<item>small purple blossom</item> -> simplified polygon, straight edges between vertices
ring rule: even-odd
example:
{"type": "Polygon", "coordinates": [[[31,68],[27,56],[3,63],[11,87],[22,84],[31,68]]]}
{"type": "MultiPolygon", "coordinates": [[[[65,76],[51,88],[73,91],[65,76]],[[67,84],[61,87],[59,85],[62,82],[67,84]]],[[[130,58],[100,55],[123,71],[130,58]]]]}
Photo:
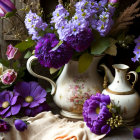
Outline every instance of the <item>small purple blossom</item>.
{"type": "Polygon", "coordinates": [[[134,128],[133,131],[133,135],[136,139],[140,139],[140,128],[134,128]]]}
{"type": "Polygon", "coordinates": [[[97,93],[96,95],[93,95],[89,98],[91,99],[86,100],[83,107],[83,112],[84,120],[92,132],[98,135],[103,134],[108,134],[111,130],[110,126],[107,123],[107,121],[110,117],[111,119],[112,114],[110,113],[108,107],[107,109],[107,105],[109,105],[111,101],[110,102],[110,97],[107,95],[105,95],[97,93]]]}
{"type": "Polygon", "coordinates": [[[135,41],[136,45],[133,52],[135,55],[135,57],[130,59],[134,62],[139,61],[140,55],[140,35],[137,39],[135,39],[134,43],[135,41]]]}
{"type": "Polygon", "coordinates": [[[43,67],[55,68],[59,68],[63,66],[64,64],[68,63],[68,62],[71,58],[73,54],[73,49],[65,43],[62,43],[57,49],[56,46],[57,46],[59,42],[56,37],[55,34],[50,33],[48,34],[47,34],[39,40],[35,48],[35,54],[37,58],[38,56],[38,59],[41,65],[45,66],[43,67]]]}
{"type": "Polygon", "coordinates": [[[25,131],[23,130],[27,129],[27,124],[23,121],[19,119],[18,119],[16,120],[15,120],[14,124],[16,129],[19,131],[25,131]]]}
{"type": "Polygon", "coordinates": [[[8,91],[4,91],[0,93],[0,116],[4,118],[5,118],[9,117],[13,115],[17,115],[19,112],[21,108],[21,105],[19,100],[19,96],[17,92],[13,92],[15,93],[8,91]]]}
{"type": "Polygon", "coordinates": [[[5,121],[0,119],[0,132],[8,132],[10,129],[10,125],[5,121]]]}
{"type": "Polygon", "coordinates": [[[67,37],[66,41],[67,43],[68,44],[74,49],[78,52],[82,52],[83,51],[89,47],[94,38],[93,37],[92,31],[89,29],[87,29],[83,31],[76,35],[74,35],[67,37]]]}
{"type": "Polygon", "coordinates": [[[33,11],[28,11],[30,12],[26,15],[25,20],[25,25],[28,30],[29,35],[32,35],[32,40],[38,40],[42,37],[39,36],[39,31],[45,31],[45,29],[49,26],[47,24],[43,22],[42,18],[35,13],[31,12],[33,11]]]}

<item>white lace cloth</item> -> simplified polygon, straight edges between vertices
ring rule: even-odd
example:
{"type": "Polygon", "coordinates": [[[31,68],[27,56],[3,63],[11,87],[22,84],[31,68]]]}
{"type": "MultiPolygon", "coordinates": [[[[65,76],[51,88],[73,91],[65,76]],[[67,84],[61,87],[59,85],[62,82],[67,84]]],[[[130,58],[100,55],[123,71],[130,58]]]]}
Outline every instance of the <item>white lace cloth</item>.
{"type": "MultiPolygon", "coordinates": [[[[35,117],[29,118],[26,120],[30,122],[30,125],[28,125],[28,129],[23,132],[18,132],[13,125],[11,129],[10,132],[4,134],[1,138],[1,140],[98,140],[102,139],[105,135],[102,135],[98,136],[90,132],[89,128],[86,125],[83,121],[79,121],[75,122],[69,121],[66,119],[60,119],[58,115],[53,115],[50,110],[50,112],[43,112],[39,114],[35,117]]],[[[10,124],[12,125],[14,124],[10,124]]]]}

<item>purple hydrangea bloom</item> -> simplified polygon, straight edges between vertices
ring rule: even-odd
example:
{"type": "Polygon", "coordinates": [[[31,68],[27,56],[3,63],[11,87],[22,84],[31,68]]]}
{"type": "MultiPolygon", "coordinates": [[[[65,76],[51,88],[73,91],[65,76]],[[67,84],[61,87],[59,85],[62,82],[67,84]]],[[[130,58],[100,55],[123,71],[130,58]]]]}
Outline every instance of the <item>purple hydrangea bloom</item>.
{"type": "Polygon", "coordinates": [[[28,30],[29,35],[32,35],[32,39],[34,40],[38,40],[42,37],[39,36],[39,31],[43,30],[44,32],[45,30],[48,26],[45,22],[44,24],[42,18],[35,13],[34,13],[31,11],[26,15],[25,20],[25,25],[28,30]]]}
{"type": "Polygon", "coordinates": [[[16,129],[19,131],[25,131],[23,130],[27,129],[27,124],[23,121],[19,119],[18,119],[16,120],[15,120],[14,124],[16,129]]]}
{"type": "Polygon", "coordinates": [[[26,108],[25,109],[25,110],[27,109],[31,109],[37,107],[46,101],[46,97],[47,93],[46,93],[45,89],[42,88],[38,83],[34,82],[20,82],[16,84],[14,88],[14,92],[15,92],[19,93],[22,102],[21,103],[22,107],[26,108]]]}
{"type": "Polygon", "coordinates": [[[0,116],[4,118],[5,118],[9,117],[13,115],[17,115],[19,112],[21,108],[21,105],[19,101],[19,96],[17,92],[13,92],[15,93],[8,91],[4,91],[0,93],[0,116]]]}
{"type": "Polygon", "coordinates": [[[24,113],[25,115],[26,116],[33,117],[40,113],[45,111],[49,111],[50,109],[50,108],[47,103],[44,103],[34,108],[27,108],[24,113]]]}
{"type": "Polygon", "coordinates": [[[91,30],[92,29],[87,29],[83,31],[76,35],[74,35],[68,36],[66,40],[67,44],[68,44],[78,52],[81,52],[87,49],[90,45],[93,40],[93,34],[91,30]]]}
{"type": "Polygon", "coordinates": [[[103,134],[107,134],[109,133],[111,129],[109,125],[107,125],[107,120],[112,117],[112,115],[109,111],[109,108],[108,110],[107,105],[109,105],[111,101],[110,102],[110,97],[107,95],[97,93],[96,95],[93,95],[89,98],[91,99],[86,100],[83,107],[83,112],[84,120],[92,132],[98,135],[103,134]]]}
{"type": "Polygon", "coordinates": [[[140,139],[140,128],[134,128],[133,131],[133,135],[136,139],[140,139]]]}
{"type": "Polygon", "coordinates": [[[56,37],[55,34],[50,33],[48,34],[47,34],[39,40],[35,48],[35,56],[39,58],[38,59],[41,65],[45,66],[46,67],[52,68],[56,68],[56,69],[61,67],[65,64],[68,63],[68,62],[71,58],[73,54],[73,49],[65,43],[63,43],[59,46],[56,49],[56,46],[59,42],[56,37]]]}
{"type": "Polygon", "coordinates": [[[10,129],[10,125],[5,121],[0,119],[0,132],[8,132],[10,129]]]}

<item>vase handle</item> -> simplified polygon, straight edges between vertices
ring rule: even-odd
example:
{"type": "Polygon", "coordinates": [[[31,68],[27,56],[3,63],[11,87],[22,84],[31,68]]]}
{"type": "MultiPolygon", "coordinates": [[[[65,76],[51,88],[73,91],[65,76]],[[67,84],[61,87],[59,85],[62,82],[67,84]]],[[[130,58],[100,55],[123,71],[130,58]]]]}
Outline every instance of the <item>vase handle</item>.
{"type": "Polygon", "coordinates": [[[135,77],[135,79],[132,83],[132,87],[133,89],[135,85],[138,80],[138,75],[135,71],[131,71],[127,74],[128,78],[127,80],[131,80],[130,79],[132,73],[135,77]]]}
{"type": "Polygon", "coordinates": [[[31,67],[32,62],[38,59],[37,57],[33,56],[32,56],[28,59],[27,63],[26,67],[27,67],[28,72],[35,77],[46,80],[47,81],[51,84],[52,88],[51,95],[54,95],[56,91],[57,86],[56,85],[52,80],[46,77],[39,75],[34,72],[33,71],[31,67]]]}

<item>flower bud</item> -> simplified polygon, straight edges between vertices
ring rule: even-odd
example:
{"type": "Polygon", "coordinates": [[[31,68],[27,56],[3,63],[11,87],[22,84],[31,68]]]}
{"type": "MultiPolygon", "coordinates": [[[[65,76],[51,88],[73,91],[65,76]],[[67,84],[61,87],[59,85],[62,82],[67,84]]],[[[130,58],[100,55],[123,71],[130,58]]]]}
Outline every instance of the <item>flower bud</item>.
{"type": "Polygon", "coordinates": [[[23,130],[27,129],[27,124],[23,121],[19,119],[17,119],[17,121],[16,119],[14,123],[16,128],[18,131],[25,131],[23,130]]]}
{"type": "Polygon", "coordinates": [[[4,85],[10,85],[16,80],[17,74],[14,70],[15,69],[6,69],[8,70],[4,71],[3,76],[2,74],[1,80],[4,85]]]}
{"type": "Polygon", "coordinates": [[[9,45],[8,45],[6,54],[8,59],[9,60],[14,58],[15,59],[19,59],[19,58],[21,55],[19,51],[18,52],[18,48],[13,47],[11,44],[9,45]]]}
{"type": "Polygon", "coordinates": [[[118,2],[118,0],[109,0],[109,4],[110,3],[114,4],[118,2]]]}
{"type": "Polygon", "coordinates": [[[17,10],[16,9],[14,5],[11,1],[12,0],[0,0],[0,17],[4,17],[8,12],[12,12],[13,10],[17,10]]]}

